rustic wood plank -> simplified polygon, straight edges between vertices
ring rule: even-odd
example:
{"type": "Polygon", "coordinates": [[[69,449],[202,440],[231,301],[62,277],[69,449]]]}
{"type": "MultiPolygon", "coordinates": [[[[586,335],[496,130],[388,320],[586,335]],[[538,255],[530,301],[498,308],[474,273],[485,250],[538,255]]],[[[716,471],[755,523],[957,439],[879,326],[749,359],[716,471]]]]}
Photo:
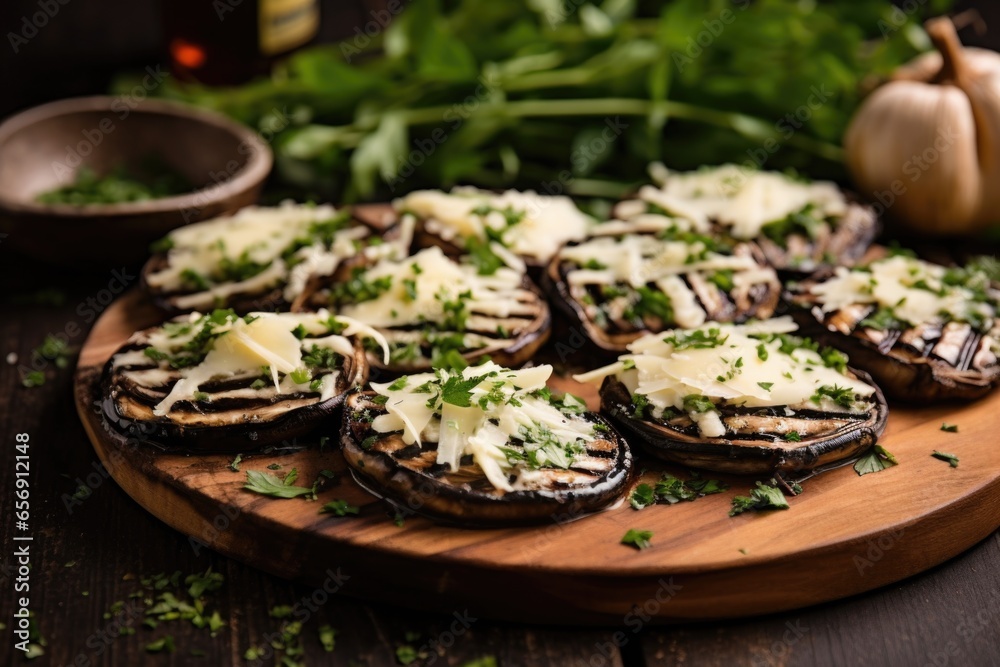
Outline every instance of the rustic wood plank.
{"type": "MultiPolygon", "coordinates": [[[[728,478],[735,491],[673,506],[654,506],[638,514],[625,505],[574,522],[537,527],[480,530],[455,529],[412,516],[401,529],[388,520],[386,505],[353,483],[338,452],[313,446],[289,453],[255,456],[242,467],[260,469],[271,464],[297,469],[304,483],[318,478],[320,469],[336,471],[339,482],[322,494],[321,503],[338,497],[363,508],[358,518],[338,519],[318,514],[316,503],[262,498],[243,489],[244,473],[229,470],[230,455],[178,455],[108,437],[108,425],[92,407],[100,395],[100,371],[111,354],[134,331],[157,323],[161,316],[137,290],[124,295],[104,312],[81,351],[76,387],[78,406],[91,440],[103,460],[114,462],[113,476],[135,500],[169,524],[227,554],[284,577],[315,584],[323,580],[330,554],[336,554],[352,578],[351,594],[442,610],[468,605],[476,614],[541,621],[558,614],[566,622],[607,622],[623,617],[635,604],[650,605],[650,616],[672,620],[708,619],[791,609],[870,590],[936,565],[978,542],[1000,525],[1000,507],[993,501],[1000,492],[1000,451],[990,444],[1000,393],[971,404],[916,408],[893,404],[883,444],[906,464],[861,478],[847,466],[810,479],[790,511],[728,518],[730,496],[749,487],[747,479],[728,478]],[[879,538],[906,544],[884,554],[891,566],[875,568],[864,577],[853,576],[858,546],[879,538]],[[618,543],[621,536],[631,526],[654,531],[654,547],[637,553],[618,543]],[[963,463],[956,469],[929,456],[934,449],[958,453],[963,463]],[[508,590],[526,586],[543,593],[529,602],[505,595],[508,590]],[[212,529],[222,507],[238,510],[225,530],[212,529]],[[958,434],[940,431],[943,420],[961,425],[958,434]],[[660,589],[676,585],[678,593],[666,594],[660,589]],[[271,549],[258,549],[260,541],[276,545],[271,549]]],[[[659,475],[660,466],[643,458],[649,482],[659,475]]],[[[337,441],[336,424],[329,424],[323,434],[337,441]]],[[[576,392],[593,398],[592,388],[575,386],[576,392]]]]}

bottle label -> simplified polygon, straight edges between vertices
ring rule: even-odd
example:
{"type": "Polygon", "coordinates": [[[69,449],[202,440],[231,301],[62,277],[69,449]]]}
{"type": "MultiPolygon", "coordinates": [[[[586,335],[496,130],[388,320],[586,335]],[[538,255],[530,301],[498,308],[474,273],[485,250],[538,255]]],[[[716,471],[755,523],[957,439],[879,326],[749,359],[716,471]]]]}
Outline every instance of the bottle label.
{"type": "Polygon", "coordinates": [[[319,15],[317,0],[260,0],[259,31],[261,53],[266,56],[278,54],[292,49],[308,41],[316,34],[319,24],[319,15]]]}

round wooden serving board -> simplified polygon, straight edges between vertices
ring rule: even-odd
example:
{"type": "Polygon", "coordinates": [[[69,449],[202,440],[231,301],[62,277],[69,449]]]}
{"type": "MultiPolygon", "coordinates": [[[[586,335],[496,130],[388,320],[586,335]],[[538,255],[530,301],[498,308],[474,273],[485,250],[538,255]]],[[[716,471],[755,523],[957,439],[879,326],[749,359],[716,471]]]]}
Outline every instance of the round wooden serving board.
{"type": "MultiPolygon", "coordinates": [[[[973,404],[915,408],[894,405],[882,444],[897,457],[901,465],[860,478],[849,465],[806,480],[804,494],[790,499],[791,509],[728,517],[731,496],[747,493],[754,480],[725,477],[733,489],[697,500],[634,511],[628,504],[574,521],[556,520],[541,526],[504,529],[467,529],[438,525],[416,515],[395,526],[392,508],[354,483],[337,449],[337,422],[326,424],[315,440],[265,454],[244,453],[241,473],[230,469],[231,456],[169,454],[136,438],[122,448],[112,444],[98,408],[101,367],[132,332],[160,322],[161,314],[136,290],[111,305],[96,324],[81,352],[75,386],[77,410],[96,450],[112,476],[134,500],[169,525],[192,537],[193,548],[208,547],[277,575],[318,586],[316,600],[332,591],[433,610],[547,623],[607,622],[637,631],[646,622],[748,616],[791,609],[852,595],[894,582],[937,565],[982,540],[1000,525],[1000,449],[996,440],[1000,418],[1000,392],[973,404]],[[268,498],[243,489],[246,469],[263,470],[277,462],[283,474],[296,467],[300,485],[311,485],[325,469],[337,474],[319,493],[319,501],[268,498]],[[338,498],[361,507],[359,516],[340,518],[318,513],[322,504],[338,498]],[[652,547],[640,552],[618,542],[630,528],[653,531],[652,547]],[[961,460],[957,469],[930,456],[935,449],[957,454],[961,460]],[[939,430],[943,421],[959,424],[958,434],[939,430]],[[329,445],[321,449],[318,436],[329,436],[329,445]]],[[[596,392],[567,380],[556,380],[557,389],[571,389],[596,405],[596,392]]],[[[654,481],[665,468],[642,457],[645,481],[654,481]]]]}

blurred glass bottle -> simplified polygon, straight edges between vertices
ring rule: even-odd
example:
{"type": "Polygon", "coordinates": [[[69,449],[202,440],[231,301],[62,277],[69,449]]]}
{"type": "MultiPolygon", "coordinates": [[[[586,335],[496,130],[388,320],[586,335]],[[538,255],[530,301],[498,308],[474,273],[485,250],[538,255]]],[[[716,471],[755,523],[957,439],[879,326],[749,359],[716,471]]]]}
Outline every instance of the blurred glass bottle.
{"type": "Polygon", "coordinates": [[[319,13],[318,0],[162,0],[163,24],[173,73],[178,79],[209,84],[236,84],[267,73],[275,60],[306,44],[313,39],[319,29],[319,13]]]}

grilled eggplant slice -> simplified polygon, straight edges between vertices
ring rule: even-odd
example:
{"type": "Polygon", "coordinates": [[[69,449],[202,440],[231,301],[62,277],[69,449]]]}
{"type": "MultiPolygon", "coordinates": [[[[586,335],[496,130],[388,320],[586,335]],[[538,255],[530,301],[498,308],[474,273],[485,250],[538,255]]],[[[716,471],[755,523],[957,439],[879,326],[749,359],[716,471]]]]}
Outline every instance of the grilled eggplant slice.
{"type": "Polygon", "coordinates": [[[766,319],[773,314],[780,298],[781,286],[775,271],[766,265],[759,249],[752,243],[742,242],[734,244],[692,232],[690,221],[659,215],[643,215],[626,222],[612,221],[599,225],[587,240],[566,245],[553,258],[546,275],[546,287],[556,303],[581,324],[591,340],[600,348],[617,353],[624,352],[628,344],[648,333],[678,327],[699,327],[707,321],[741,322],[751,318],[766,319]]]}
{"type": "Polygon", "coordinates": [[[468,259],[451,259],[435,246],[402,260],[384,260],[369,269],[356,269],[349,280],[316,293],[313,303],[316,307],[327,306],[378,329],[390,343],[390,358],[386,360],[379,351],[369,354],[369,362],[374,367],[394,373],[417,372],[430,369],[432,365],[472,363],[486,356],[503,365],[517,367],[529,360],[549,336],[551,318],[547,304],[529,279],[514,268],[502,266],[485,275],[468,259]]]}
{"type": "Polygon", "coordinates": [[[337,210],[330,206],[297,205],[288,202],[277,207],[248,207],[229,217],[219,218],[179,228],[157,243],[158,250],[142,270],[142,284],[157,304],[169,312],[186,312],[199,309],[230,308],[242,313],[258,310],[297,310],[317,285],[354,267],[372,263],[385,256],[406,256],[409,247],[413,221],[380,235],[374,228],[354,218],[348,209],[337,210]]]}
{"type": "Polygon", "coordinates": [[[865,373],[847,368],[847,358],[836,350],[819,347],[807,339],[789,335],[797,329],[789,317],[745,325],[710,324],[695,330],[678,330],[637,340],[617,363],[576,377],[579,381],[601,381],[601,410],[648,452],[665,460],[714,471],[754,475],[805,470],[855,456],[875,443],[885,427],[888,410],[883,394],[865,373]]]}
{"type": "Polygon", "coordinates": [[[630,481],[634,464],[627,445],[599,414],[587,413],[584,402],[570,395],[555,400],[544,385],[553,368],[542,366],[515,371],[488,363],[459,372],[442,371],[401,377],[391,384],[372,384],[372,390],[349,394],[342,426],[342,449],[347,462],[364,485],[395,502],[438,519],[475,525],[527,523],[599,510],[622,496],[630,481]]]}
{"type": "MultiPolygon", "coordinates": [[[[139,425],[145,433],[157,433],[152,440],[166,447],[175,446],[198,451],[244,451],[259,449],[307,433],[333,414],[347,391],[366,382],[368,370],[364,348],[357,336],[368,336],[385,344],[378,333],[361,323],[323,311],[311,314],[256,313],[241,318],[230,310],[218,310],[206,315],[194,313],[134,334],[109,361],[105,369],[103,406],[110,424],[139,425]]],[[[117,436],[128,437],[123,430],[117,436]]]]}
{"type": "Polygon", "coordinates": [[[496,193],[469,187],[458,187],[448,193],[436,190],[415,191],[393,203],[402,216],[408,212],[418,219],[416,242],[419,247],[439,246],[449,255],[455,256],[467,253],[485,263],[510,262],[506,255],[514,253],[532,268],[544,267],[562,244],[584,238],[595,220],[580,211],[569,197],[540,195],[532,191],[521,192],[512,190],[496,193]]]}
{"type": "Polygon", "coordinates": [[[647,185],[641,188],[636,197],[619,203],[615,209],[615,216],[626,219],[651,212],[686,217],[702,228],[714,227],[738,240],[755,240],[761,248],[769,264],[780,271],[801,275],[830,270],[837,265],[851,265],[862,257],[878,232],[878,221],[873,209],[853,202],[831,182],[808,182],[777,172],[756,171],[730,164],[687,173],[671,173],[664,170],[656,175],[660,187],[647,185]]]}
{"type": "Polygon", "coordinates": [[[858,366],[868,371],[892,398],[923,403],[949,399],[970,400],[981,397],[1000,381],[1000,322],[997,318],[1000,290],[983,271],[975,267],[948,268],[903,255],[887,256],[883,249],[882,257],[856,269],[841,268],[825,280],[809,280],[790,285],[786,296],[804,330],[826,343],[847,351],[858,366]]]}

